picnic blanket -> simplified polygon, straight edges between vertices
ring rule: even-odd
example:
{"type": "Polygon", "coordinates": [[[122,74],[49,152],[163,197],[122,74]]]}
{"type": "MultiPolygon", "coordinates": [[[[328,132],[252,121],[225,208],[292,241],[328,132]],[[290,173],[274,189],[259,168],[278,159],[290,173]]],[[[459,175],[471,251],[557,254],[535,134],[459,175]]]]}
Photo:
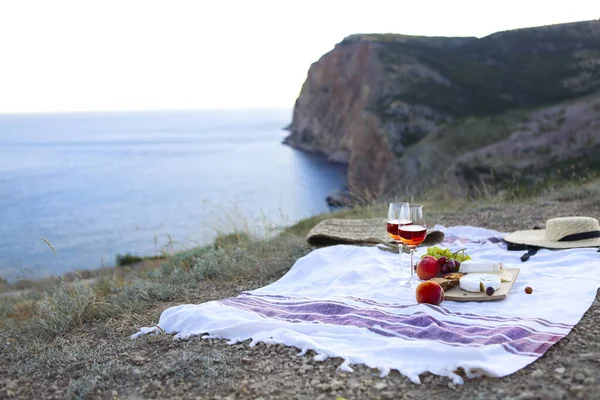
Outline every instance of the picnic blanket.
{"type": "Polygon", "coordinates": [[[463,378],[455,372],[461,367],[468,378],[481,376],[500,377],[513,373],[533,362],[570,331],[594,301],[600,282],[600,257],[595,249],[542,250],[525,264],[519,261],[522,252],[506,251],[500,232],[474,227],[439,228],[446,234],[444,245],[456,249],[465,247],[474,260],[501,261],[508,267],[521,268],[519,276],[507,298],[500,301],[463,303],[446,301],[439,306],[415,303],[415,288],[418,281],[408,288],[400,284],[409,276],[408,268],[398,277],[398,256],[374,247],[340,245],[317,249],[297,261],[288,273],[276,282],[259,289],[242,293],[238,296],[196,305],[181,305],[164,310],[156,327],[143,328],[133,338],[150,333],[176,334],[175,339],[186,339],[195,335],[227,339],[232,344],[252,338],[251,346],[259,342],[280,343],[301,349],[299,356],[311,349],[318,353],[314,358],[340,357],[344,360],[339,368],[350,372],[352,364],[362,364],[379,369],[384,376],[393,368],[419,384],[419,374],[426,372],[449,377],[456,383],[463,383],[463,378]],[[524,293],[525,286],[533,287],[533,294],[524,293]]]}
{"type": "MultiPolygon", "coordinates": [[[[307,235],[306,239],[308,244],[315,247],[321,247],[342,244],[354,244],[367,245],[386,244],[392,249],[398,252],[398,247],[396,243],[388,234],[386,228],[387,219],[381,218],[357,219],[337,219],[333,218],[324,220],[312,228],[307,235]]],[[[422,246],[430,246],[442,242],[444,238],[444,233],[436,229],[429,229],[427,236],[422,246]]]]}

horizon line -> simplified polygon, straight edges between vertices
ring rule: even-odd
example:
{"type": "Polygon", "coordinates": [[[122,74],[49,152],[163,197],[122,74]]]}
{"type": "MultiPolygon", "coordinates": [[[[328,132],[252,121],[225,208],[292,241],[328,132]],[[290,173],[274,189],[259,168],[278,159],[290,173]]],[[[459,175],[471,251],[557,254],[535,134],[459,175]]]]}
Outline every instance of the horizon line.
{"type": "Polygon", "coordinates": [[[144,112],[184,112],[207,111],[244,111],[277,110],[293,110],[293,105],[291,106],[262,106],[258,107],[252,106],[228,107],[217,107],[211,108],[207,107],[189,108],[184,107],[180,108],[156,108],[138,109],[134,108],[130,109],[100,109],[78,110],[50,110],[28,111],[10,111],[8,112],[0,111],[0,116],[33,115],[64,114],[76,114],[107,113],[121,113],[144,112]]]}

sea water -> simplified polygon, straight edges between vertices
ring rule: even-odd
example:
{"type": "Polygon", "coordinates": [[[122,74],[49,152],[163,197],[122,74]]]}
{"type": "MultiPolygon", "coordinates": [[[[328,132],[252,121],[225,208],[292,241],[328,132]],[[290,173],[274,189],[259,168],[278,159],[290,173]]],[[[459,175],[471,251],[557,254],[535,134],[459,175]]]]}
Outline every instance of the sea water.
{"type": "Polygon", "coordinates": [[[0,275],[10,279],[42,277],[79,269],[90,269],[114,264],[116,255],[128,253],[146,256],[208,244],[219,234],[240,230],[260,234],[328,210],[324,198],[344,185],[345,167],[327,162],[321,157],[297,151],[281,143],[287,132],[281,129],[290,122],[291,110],[185,111],[0,115],[0,275]]]}

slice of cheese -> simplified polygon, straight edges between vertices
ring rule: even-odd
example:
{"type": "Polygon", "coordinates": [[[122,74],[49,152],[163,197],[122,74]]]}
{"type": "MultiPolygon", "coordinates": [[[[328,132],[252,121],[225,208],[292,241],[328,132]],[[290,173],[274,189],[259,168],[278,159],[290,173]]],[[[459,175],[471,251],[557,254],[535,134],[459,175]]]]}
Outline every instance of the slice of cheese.
{"type": "Polygon", "coordinates": [[[499,276],[491,274],[487,274],[471,273],[460,278],[459,284],[461,289],[466,291],[473,292],[484,292],[488,287],[492,287],[494,290],[498,290],[501,285],[501,279],[499,276]]]}
{"type": "Polygon", "coordinates": [[[501,274],[501,281],[504,282],[511,282],[514,278],[514,271],[510,271],[504,270],[501,274]]]}
{"type": "Polygon", "coordinates": [[[487,272],[501,272],[503,269],[503,264],[500,262],[496,263],[476,262],[471,260],[467,260],[462,262],[459,268],[459,272],[462,273],[487,272]]]}

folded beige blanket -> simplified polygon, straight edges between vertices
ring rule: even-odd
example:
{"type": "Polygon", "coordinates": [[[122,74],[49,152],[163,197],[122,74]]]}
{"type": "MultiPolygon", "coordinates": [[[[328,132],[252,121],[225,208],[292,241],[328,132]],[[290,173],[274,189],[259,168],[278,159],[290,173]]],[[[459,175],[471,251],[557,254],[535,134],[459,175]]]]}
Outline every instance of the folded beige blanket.
{"type": "MultiPolygon", "coordinates": [[[[384,244],[397,252],[397,246],[394,240],[387,234],[385,218],[372,218],[370,219],[328,219],[321,222],[310,230],[306,239],[308,244],[315,247],[321,247],[340,244],[348,244],[371,245],[384,244]]],[[[442,242],[444,238],[443,232],[439,231],[428,230],[427,237],[421,246],[430,246],[442,242]]]]}

